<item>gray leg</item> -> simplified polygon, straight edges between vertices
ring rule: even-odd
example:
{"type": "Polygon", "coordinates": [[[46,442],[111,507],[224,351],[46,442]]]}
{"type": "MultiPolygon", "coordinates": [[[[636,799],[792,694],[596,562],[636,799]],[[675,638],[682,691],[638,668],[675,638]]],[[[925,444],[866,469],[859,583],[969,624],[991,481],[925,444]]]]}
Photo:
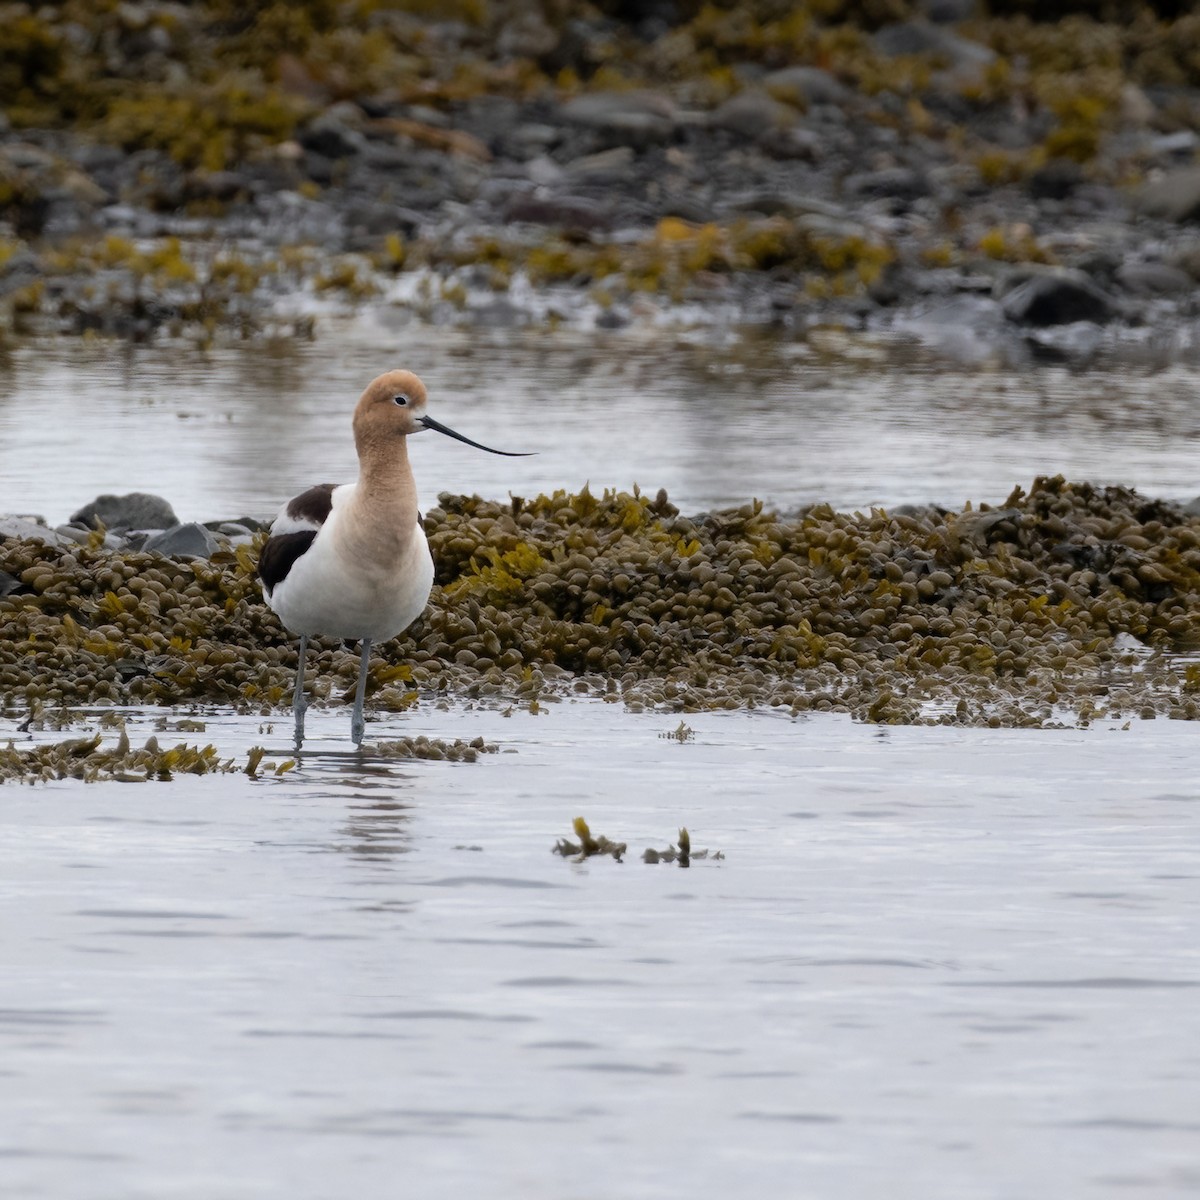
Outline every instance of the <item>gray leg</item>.
{"type": "Polygon", "coordinates": [[[371,643],[371,639],[362,639],[360,646],[360,670],[352,719],[351,730],[352,740],[356,746],[361,744],[364,733],[364,719],[363,710],[366,682],[368,673],[371,643]]]}
{"type": "Polygon", "coordinates": [[[305,665],[308,637],[303,633],[300,638],[298,662],[294,690],[293,706],[295,722],[295,746],[298,752],[302,743],[304,735],[304,716],[308,705],[305,699],[304,692],[305,665]]]}

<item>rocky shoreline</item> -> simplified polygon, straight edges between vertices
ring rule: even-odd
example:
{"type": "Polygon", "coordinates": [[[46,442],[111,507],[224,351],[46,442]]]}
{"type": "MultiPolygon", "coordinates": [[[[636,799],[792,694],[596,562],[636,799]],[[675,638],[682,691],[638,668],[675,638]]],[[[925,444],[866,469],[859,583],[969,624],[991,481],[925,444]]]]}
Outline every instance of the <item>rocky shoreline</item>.
{"type": "Polygon", "coordinates": [[[404,324],[773,327],[792,337],[829,324],[925,342],[970,362],[1022,356],[1083,363],[1106,351],[1172,359],[1200,358],[1200,136],[1199,17],[1152,6],[1119,6],[1107,22],[1060,4],[1057,19],[1032,23],[1022,5],[940,0],[717,7],[686,4],[623,5],[466,3],[437,6],[438,20],[411,6],[145,3],[5,7],[0,58],[6,105],[0,120],[0,332],[69,332],[131,337],[313,336],[324,313],[370,309],[386,324],[404,324]]]}
{"type": "MultiPolygon", "coordinates": [[[[686,518],[660,493],[557,494],[502,504],[446,493],[424,519],[437,570],[429,610],[408,633],[377,649],[371,664],[368,710],[395,712],[450,702],[533,709],[569,696],[589,696],[662,712],[773,707],[788,713],[839,712],[875,723],[1041,726],[1136,718],[1200,719],[1200,663],[1187,656],[1200,642],[1200,518],[1169,502],[1052,478],[1015,491],[1002,506],[839,513],[820,505],[784,517],[755,503],[686,518]]],[[[6,717],[28,717],[75,705],[227,705],[268,716],[288,705],[297,647],[262,600],[255,574],[259,533],[211,533],[217,547],[204,555],[146,548],[144,531],[127,534],[95,527],[81,541],[56,531],[0,526],[0,704],[6,717]]],[[[357,672],[356,651],[318,638],[309,652],[318,703],[347,703],[357,672]]]]}

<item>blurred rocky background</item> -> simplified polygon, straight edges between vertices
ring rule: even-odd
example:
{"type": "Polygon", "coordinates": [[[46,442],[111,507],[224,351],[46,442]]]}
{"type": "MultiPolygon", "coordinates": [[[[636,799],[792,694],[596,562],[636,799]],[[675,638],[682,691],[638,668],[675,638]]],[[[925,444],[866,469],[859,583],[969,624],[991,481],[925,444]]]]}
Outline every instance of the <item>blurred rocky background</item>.
{"type": "Polygon", "coordinates": [[[198,3],[67,0],[53,5],[0,4],[0,338],[40,332],[97,332],[134,338],[311,335],[324,315],[373,306],[391,320],[500,325],[757,324],[801,332],[810,327],[1015,330],[1051,355],[1085,356],[1110,329],[1189,342],[1195,323],[1200,262],[1200,17],[1190,5],[981,0],[648,1],[364,0],[210,0],[198,3]]]}

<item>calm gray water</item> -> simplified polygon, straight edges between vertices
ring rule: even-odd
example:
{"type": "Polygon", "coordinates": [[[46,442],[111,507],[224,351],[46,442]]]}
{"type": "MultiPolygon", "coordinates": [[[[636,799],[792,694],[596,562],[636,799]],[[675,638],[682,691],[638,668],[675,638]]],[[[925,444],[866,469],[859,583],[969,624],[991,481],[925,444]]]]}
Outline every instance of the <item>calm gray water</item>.
{"type": "MultiPolygon", "coordinates": [[[[1194,1196],[1200,1189],[1200,815],[1194,727],[1164,722],[1058,731],[875,729],[830,716],[794,721],[756,713],[689,716],[694,741],[663,739],[679,720],[596,703],[549,704],[543,716],[424,706],[368,731],[494,738],[507,751],[470,765],[388,763],[347,753],[347,712],[310,712],[310,750],[298,771],[278,779],[183,777],[169,784],[63,784],[0,791],[0,1200],[342,1200],[343,1196],[523,1200],[988,1198],[1194,1196]],[[630,861],[570,864],[549,851],[581,813],[599,833],[630,842],[630,861]],[[643,865],[640,850],[672,841],[680,824],[726,859],[679,867],[643,865]]],[[[23,345],[0,360],[0,511],[40,512],[57,522],[99,491],[156,490],[186,519],[270,514],[302,485],[354,476],[348,417],[361,385],[385,367],[408,364],[426,377],[437,417],[479,440],[539,457],[500,460],[430,435],[413,446],[425,503],[443,489],[497,497],[579,486],[666,487],[685,511],[761,498],[781,506],[998,499],[1043,471],[1191,498],[1200,438],[1195,373],[1103,375],[973,373],[880,361],[867,347],[837,362],[803,347],[713,348],[687,342],[357,330],[309,346],[196,351],[80,343],[23,345]]],[[[262,742],[283,750],[287,727],[213,710],[200,738],[235,756],[262,742]]],[[[160,715],[133,713],[131,736],[145,738],[160,715]]]]}
{"type": "MultiPolygon", "coordinates": [[[[689,743],[661,739],[678,721],[593,702],[552,705],[542,717],[456,709],[391,717],[368,732],[491,736],[508,751],[473,764],[389,764],[345,754],[345,712],[312,711],[313,753],[284,779],[184,778],[170,784],[10,787],[0,795],[0,1195],[28,1200],[314,1200],[350,1196],[569,1198],[1192,1196],[1200,1189],[1200,816],[1193,728],[1166,721],[1081,731],[877,730],[831,716],[797,721],[742,714],[695,715],[689,743]],[[600,833],[630,841],[630,861],[570,864],[549,851],[579,813],[600,833]],[[666,845],[680,824],[727,858],[683,870],[636,861],[642,847],[666,845]]],[[[213,715],[204,734],[229,754],[283,739],[251,718],[213,715]]]]}
{"type": "Polygon", "coordinates": [[[253,346],[212,351],[71,341],[20,346],[0,361],[0,511],[40,512],[56,524],[101,491],[150,490],[168,497],[183,520],[273,515],[282,501],[313,482],[351,480],[356,471],[348,417],[367,380],[398,364],[417,370],[430,387],[432,413],[455,429],[503,449],[537,451],[529,460],[500,459],[432,434],[413,443],[414,469],[426,506],[443,490],[501,498],[563,488],[666,488],[685,512],[741,503],[753,496],[785,509],[820,500],[848,509],[913,502],[999,501],[1041,473],[1136,486],[1149,494],[1189,499],[1200,493],[1200,411],[1195,402],[1200,376],[1194,368],[1082,375],[1049,368],[1020,375],[895,362],[861,347],[853,360],[824,358],[806,345],[762,342],[734,348],[656,338],[370,330],[358,324],[310,345],[253,346]]]}

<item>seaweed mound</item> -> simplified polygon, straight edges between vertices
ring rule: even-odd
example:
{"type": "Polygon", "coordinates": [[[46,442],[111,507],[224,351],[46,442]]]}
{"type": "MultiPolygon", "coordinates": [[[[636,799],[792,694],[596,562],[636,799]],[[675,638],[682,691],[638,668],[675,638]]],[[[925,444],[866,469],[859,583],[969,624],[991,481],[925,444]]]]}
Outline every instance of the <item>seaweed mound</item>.
{"type": "MultiPolygon", "coordinates": [[[[1200,519],[1124,488],[1071,484],[1057,476],[1014,491],[1001,506],[842,514],[822,505],[784,516],[755,503],[685,518],[663,493],[557,494],[501,503],[445,494],[426,518],[437,583],[426,614],[409,632],[379,648],[369,674],[374,705],[396,709],[450,695],[493,703],[531,705],[571,692],[680,711],[769,705],[792,711],[833,710],[874,722],[952,721],[1026,725],[1103,714],[1196,717],[1200,670],[1179,655],[1196,644],[1200,591],[1200,519]]],[[[249,546],[188,562],[79,546],[63,549],[14,538],[0,545],[0,568],[18,582],[0,604],[0,698],[9,711],[36,704],[229,702],[265,713],[289,698],[296,647],[260,598],[249,546]]],[[[357,656],[334,641],[316,642],[314,679],[329,699],[345,699],[354,681],[357,656]]]]}

